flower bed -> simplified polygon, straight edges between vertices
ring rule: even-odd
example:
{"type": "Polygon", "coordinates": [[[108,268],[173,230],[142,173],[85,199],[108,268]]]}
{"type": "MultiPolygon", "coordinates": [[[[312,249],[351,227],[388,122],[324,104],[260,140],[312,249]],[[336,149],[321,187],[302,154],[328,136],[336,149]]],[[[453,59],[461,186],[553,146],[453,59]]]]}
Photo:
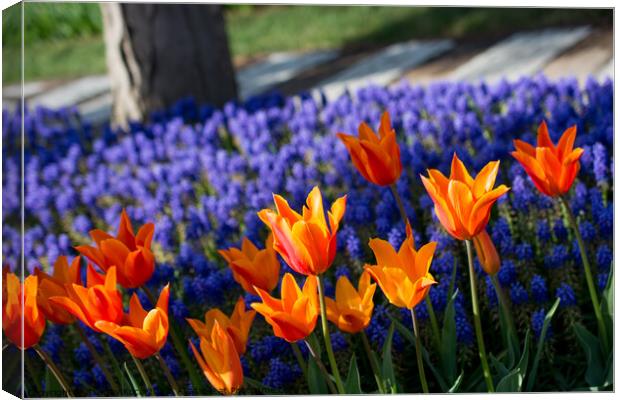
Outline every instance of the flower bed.
{"type": "MultiPolygon", "coordinates": [[[[332,267],[326,272],[325,293],[333,298],[336,279],[345,274],[356,284],[365,264],[375,262],[368,239],[381,237],[397,248],[405,238],[405,228],[390,189],[371,185],[357,172],[336,133],[355,134],[361,120],[376,128],[383,111],[389,110],[400,147],[403,172],[396,185],[415,233],[415,248],[432,240],[438,243],[430,270],[438,283],[428,293],[438,320],[443,321],[453,269],[456,265],[455,329],[457,340],[457,374],[466,371],[458,391],[485,391],[480,375],[470,302],[465,248],[445,232],[433,212],[433,204],[419,178],[429,167],[448,173],[454,152],[474,172],[493,160],[501,160],[497,181],[512,188],[508,194],[500,198],[487,229],[502,259],[497,277],[509,296],[519,337],[531,330],[535,339],[540,335],[544,318],[557,296],[561,303],[547,333],[534,390],[568,390],[594,386],[584,375],[586,356],[571,326],[579,322],[594,332],[596,327],[577,244],[558,203],[538,192],[521,166],[510,156],[515,138],[534,144],[537,125],[545,119],[554,142],[570,125],[577,125],[576,146],[584,148],[580,171],[567,199],[578,219],[600,295],[612,267],[613,195],[613,82],[589,80],[582,89],[572,80],[552,82],[541,76],[496,84],[438,83],[425,88],[403,84],[392,88],[368,87],[329,103],[316,101],[308,96],[285,98],[275,95],[254,99],[243,105],[230,103],[218,110],[183,101],[144,124],[133,124],[128,132],[83,123],[75,110],[36,110],[25,115],[25,215],[24,256],[28,274],[40,265],[48,272],[59,255],[75,255],[74,245],[90,243],[89,229],[113,230],[124,207],[135,225],[154,221],[153,253],[156,259],[155,272],[147,284],[154,293],[170,282],[170,312],[186,339],[194,335],[184,318],[201,318],[207,310],[218,306],[229,316],[238,297],[243,295],[247,306],[259,297],[245,293],[217,250],[240,246],[243,236],[262,248],[268,231],[256,212],[273,206],[272,192],[283,195],[295,210],[300,210],[312,186],[319,185],[327,206],[346,193],[347,207],[338,234],[338,251],[332,267]]],[[[284,340],[274,337],[270,326],[256,316],[242,361],[245,376],[256,381],[241,393],[307,393],[311,391],[291,349],[284,340]]],[[[40,342],[72,383],[76,394],[91,395],[111,393],[104,376],[71,326],[49,324],[40,342]]],[[[19,116],[4,111],[3,264],[16,268],[20,252],[20,199],[19,116]]],[[[498,358],[505,347],[499,329],[498,301],[489,277],[476,265],[482,322],[488,352],[498,358]]],[[[352,353],[357,351],[362,389],[368,393],[378,390],[359,338],[330,327],[332,342],[341,373],[347,371],[352,353]]],[[[404,332],[395,330],[393,363],[400,392],[420,392],[414,347],[404,332]]],[[[382,293],[376,293],[372,320],[366,331],[371,346],[379,353],[394,319],[411,326],[410,312],[390,306],[382,293]]],[[[186,394],[211,394],[209,387],[196,389],[169,342],[160,353],[186,394]]],[[[416,308],[422,342],[429,351],[430,363],[437,364],[427,306],[423,301],[416,308]]],[[[146,360],[158,395],[171,391],[155,360],[146,360]]],[[[131,360],[119,342],[103,335],[121,362],[131,360]]],[[[446,390],[427,367],[430,391],[446,390]]],[[[142,291],[135,291],[143,304],[150,304],[142,291]]],[[[283,261],[280,274],[293,271],[283,261]]],[[[32,363],[40,361],[27,351],[32,363]]]]}

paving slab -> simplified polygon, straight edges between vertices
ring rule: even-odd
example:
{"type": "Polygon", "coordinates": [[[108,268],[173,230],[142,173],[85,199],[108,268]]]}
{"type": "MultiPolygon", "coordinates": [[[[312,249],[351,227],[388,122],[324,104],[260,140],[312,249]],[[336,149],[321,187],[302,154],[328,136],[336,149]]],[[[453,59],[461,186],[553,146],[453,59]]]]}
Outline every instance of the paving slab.
{"type": "Polygon", "coordinates": [[[596,78],[600,79],[604,79],[609,78],[614,79],[614,61],[612,57],[598,72],[597,71],[596,78]]]}
{"type": "MultiPolygon", "coordinates": [[[[33,82],[25,82],[23,89],[23,94],[26,99],[36,95],[40,94],[49,89],[59,84],[58,82],[40,81],[35,81],[33,82]]],[[[14,84],[3,87],[2,92],[2,98],[10,100],[17,100],[21,99],[22,95],[22,84],[14,84]]]]}
{"type": "MultiPolygon", "coordinates": [[[[553,60],[543,69],[543,73],[550,78],[554,79],[566,77],[576,77],[580,83],[584,83],[589,76],[598,77],[599,73],[606,73],[605,67],[610,64],[613,65],[613,33],[610,29],[603,31],[594,31],[585,39],[553,60]]],[[[614,70],[610,70],[612,78],[614,70]]]]}
{"type": "Polygon", "coordinates": [[[97,97],[110,91],[110,78],[106,75],[99,75],[95,76],[90,76],[79,78],[64,85],[59,86],[32,97],[29,101],[29,105],[33,106],[37,105],[41,105],[52,108],[58,108],[73,105],[77,105],[89,99],[97,97]]]}
{"type": "Polygon", "coordinates": [[[455,43],[451,40],[430,40],[428,41],[413,41],[392,45],[359,61],[350,67],[319,83],[313,90],[316,94],[320,89],[328,99],[333,99],[342,94],[347,89],[354,91],[359,88],[370,84],[387,85],[402,77],[407,70],[424,63],[452,49],[455,43]]]}
{"type": "Polygon", "coordinates": [[[287,81],[306,70],[320,64],[328,62],[334,59],[338,56],[338,51],[325,50],[305,53],[276,53],[269,55],[266,59],[250,65],[239,70],[237,74],[237,81],[241,98],[245,99],[251,96],[262,93],[279,84],[287,81]]]}
{"type": "Polygon", "coordinates": [[[458,68],[449,77],[450,79],[472,81],[484,80],[492,82],[505,78],[511,80],[517,79],[525,75],[531,75],[541,71],[554,58],[588,36],[591,29],[585,26],[573,28],[555,28],[538,31],[517,33],[491,47],[458,68]]]}
{"type": "Polygon", "coordinates": [[[111,92],[108,91],[94,98],[92,98],[78,105],[78,109],[83,118],[88,121],[95,124],[100,123],[104,123],[110,119],[112,111],[112,103],[113,101],[111,92]]]}

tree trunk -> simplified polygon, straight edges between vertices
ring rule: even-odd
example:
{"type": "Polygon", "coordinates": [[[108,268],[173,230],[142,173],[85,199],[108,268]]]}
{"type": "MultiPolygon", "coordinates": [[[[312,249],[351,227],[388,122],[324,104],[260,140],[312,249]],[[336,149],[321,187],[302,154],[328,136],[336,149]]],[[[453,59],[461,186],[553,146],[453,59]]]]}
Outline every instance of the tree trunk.
{"type": "Polygon", "coordinates": [[[113,104],[112,122],[123,126],[130,120],[143,120],[153,111],[165,109],[181,98],[191,96],[198,102],[219,106],[237,97],[237,87],[226,34],[225,23],[221,6],[193,4],[102,3],[108,69],[112,85],[113,104]]]}

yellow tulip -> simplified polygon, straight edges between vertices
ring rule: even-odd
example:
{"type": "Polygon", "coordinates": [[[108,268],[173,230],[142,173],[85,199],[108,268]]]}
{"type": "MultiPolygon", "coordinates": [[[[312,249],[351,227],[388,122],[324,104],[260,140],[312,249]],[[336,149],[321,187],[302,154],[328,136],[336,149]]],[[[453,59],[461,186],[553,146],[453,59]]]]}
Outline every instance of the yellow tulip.
{"type": "Polygon", "coordinates": [[[350,333],[356,333],[361,331],[369,325],[374,307],[373,298],[376,288],[376,284],[370,284],[370,274],[365,270],[360,277],[357,291],[353,286],[346,276],[341,276],[338,280],[336,286],[335,300],[330,298],[326,298],[327,316],[330,321],[337,325],[340,330],[350,333]]]}
{"type": "Polygon", "coordinates": [[[423,246],[417,251],[415,250],[412,236],[408,235],[397,253],[389,242],[379,239],[371,239],[369,244],[375,255],[377,263],[376,265],[366,265],[365,268],[379,285],[390,302],[397,307],[412,309],[424,299],[432,285],[437,283],[429,272],[432,259],[436,246],[436,242],[431,242],[423,246]]]}

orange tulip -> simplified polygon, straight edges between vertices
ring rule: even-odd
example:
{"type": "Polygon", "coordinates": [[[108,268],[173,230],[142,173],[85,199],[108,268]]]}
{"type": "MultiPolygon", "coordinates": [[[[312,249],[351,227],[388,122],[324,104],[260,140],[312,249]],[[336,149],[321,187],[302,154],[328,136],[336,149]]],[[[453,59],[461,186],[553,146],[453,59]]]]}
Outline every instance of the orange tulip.
{"type": "Polygon", "coordinates": [[[117,289],[116,271],[116,267],[109,268],[103,278],[95,272],[90,264],[88,268],[87,283],[86,287],[76,284],[65,284],[66,296],[53,296],[48,299],[52,304],[62,308],[79,319],[85,324],[97,332],[102,332],[95,325],[97,321],[107,321],[119,324],[123,318],[123,308],[121,296],[117,289]]]}
{"type": "Polygon", "coordinates": [[[369,245],[375,254],[377,265],[366,265],[365,270],[369,272],[392,304],[398,307],[410,309],[414,307],[426,297],[431,285],[437,284],[429,270],[432,259],[436,246],[436,242],[431,242],[423,246],[416,252],[412,236],[408,235],[401,245],[398,254],[388,241],[375,238],[370,240],[369,245]]]}
{"type": "Polygon", "coordinates": [[[327,270],[331,265],[335,257],[337,244],[336,240],[339,223],[343,216],[346,208],[346,195],[336,200],[328,213],[329,221],[329,229],[326,222],[321,192],[318,187],[314,187],[308,196],[301,215],[291,209],[287,201],[279,195],[274,195],[274,200],[277,212],[267,209],[262,210],[258,214],[261,219],[271,230],[274,236],[274,248],[291,268],[300,274],[309,275],[317,275],[327,270]]]}
{"type": "Polygon", "coordinates": [[[233,273],[233,278],[243,287],[246,292],[256,295],[254,285],[270,293],[277,285],[279,278],[280,264],[273,246],[273,235],[270,234],[266,242],[266,248],[262,250],[258,250],[256,246],[244,236],[241,249],[231,247],[227,250],[222,249],[218,251],[221,256],[225,258],[233,273]]]}
{"type": "Polygon", "coordinates": [[[237,302],[233,313],[229,319],[221,310],[215,308],[206,312],[205,317],[205,323],[199,320],[187,318],[187,321],[198,336],[204,336],[208,337],[216,321],[224,328],[233,340],[238,354],[241,355],[245,353],[249,332],[256,313],[254,310],[246,311],[244,300],[240,297],[237,302]]]}
{"type": "Polygon", "coordinates": [[[473,238],[474,245],[480,264],[485,272],[490,275],[494,275],[498,272],[501,263],[499,255],[494,244],[486,230],[483,230],[482,232],[473,238]]]}
{"type": "Polygon", "coordinates": [[[538,190],[544,194],[551,197],[563,195],[569,191],[580,168],[579,160],[583,152],[582,148],[573,148],[576,135],[576,125],[566,129],[559,140],[557,146],[551,141],[545,120],[538,127],[537,148],[520,140],[514,140],[515,150],[511,154],[524,168],[538,190]]]}
{"type": "Polygon", "coordinates": [[[126,314],[122,326],[117,323],[105,321],[99,321],[95,322],[96,328],[120,341],[133,356],[140,359],[148,358],[158,352],[165,344],[167,339],[169,326],[168,315],[169,285],[166,285],[161,292],[155,308],[147,312],[142,306],[138,297],[135,293],[131,296],[129,314],[126,314]]]}
{"type": "Polygon", "coordinates": [[[49,301],[50,297],[55,296],[67,296],[67,291],[65,285],[74,283],[80,285],[82,284],[80,274],[80,256],[74,258],[70,267],[65,256],[59,256],[55,262],[53,275],[51,276],[35,267],[35,273],[40,281],[37,296],[38,305],[41,310],[47,319],[57,324],[70,324],[75,321],[75,317],[62,308],[54,304],[49,301]]]}
{"type": "Polygon", "coordinates": [[[378,136],[364,121],[358,127],[359,138],[342,133],[336,134],[345,145],[351,157],[353,164],[366,180],[380,186],[386,186],[394,184],[399,178],[402,172],[402,166],[399,147],[396,141],[396,134],[391,125],[389,113],[385,111],[382,116],[378,136]]]}
{"type": "Polygon", "coordinates": [[[227,395],[235,394],[243,384],[243,372],[239,355],[236,350],[234,341],[220,325],[216,320],[209,335],[200,337],[200,353],[190,340],[190,346],[195,357],[206,378],[207,378],[213,387],[221,393],[227,395]]]}
{"type": "Polygon", "coordinates": [[[376,288],[376,284],[371,284],[370,279],[370,274],[364,271],[360,277],[358,286],[358,290],[356,290],[346,276],[341,276],[338,280],[336,286],[335,300],[326,297],[327,318],[339,327],[340,330],[350,333],[356,333],[363,330],[369,325],[374,307],[373,298],[376,288]]]}
{"type": "Polygon", "coordinates": [[[265,320],[272,326],[275,335],[290,342],[295,342],[305,338],[314,330],[319,312],[319,306],[317,292],[317,279],[309,276],[306,280],[302,291],[299,287],[290,273],[286,273],[282,279],[281,288],[281,301],[272,297],[266,292],[258,288],[257,291],[263,302],[261,303],[252,303],[252,307],[259,313],[264,316],[265,320]]]}
{"type": "Polygon", "coordinates": [[[446,178],[440,171],[433,169],[428,170],[429,178],[421,176],[422,181],[435,206],[435,212],[439,220],[446,230],[454,237],[460,240],[469,240],[476,236],[484,230],[490,217],[491,208],[495,201],[509,190],[505,185],[501,185],[494,189],[493,188],[499,167],[499,161],[489,162],[478,174],[474,180],[470,175],[464,165],[455,152],[452,162],[450,178],[446,178]]]}
{"type": "Polygon", "coordinates": [[[6,336],[15,346],[22,350],[32,347],[38,343],[45,329],[46,321],[44,314],[38,309],[37,300],[38,279],[36,275],[29,276],[25,279],[24,284],[20,283],[19,279],[14,273],[8,272],[8,269],[3,269],[3,302],[2,326],[6,336]]]}
{"type": "Polygon", "coordinates": [[[76,250],[99,266],[102,270],[106,271],[113,266],[117,266],[118,281],[124,288],[135,288],[141,286],[149,280],[153,273],[155,264],[154,256],[150,249],[154,230],[154,224],[150,223],[143,225],[135,236],[128,214],[123,210],[121,216],[121,220],[116,238],[101,230],[95,229],[90,231],[90,236],[95,242],[97,247],[85,245],[76,247],[76,250]]]}

